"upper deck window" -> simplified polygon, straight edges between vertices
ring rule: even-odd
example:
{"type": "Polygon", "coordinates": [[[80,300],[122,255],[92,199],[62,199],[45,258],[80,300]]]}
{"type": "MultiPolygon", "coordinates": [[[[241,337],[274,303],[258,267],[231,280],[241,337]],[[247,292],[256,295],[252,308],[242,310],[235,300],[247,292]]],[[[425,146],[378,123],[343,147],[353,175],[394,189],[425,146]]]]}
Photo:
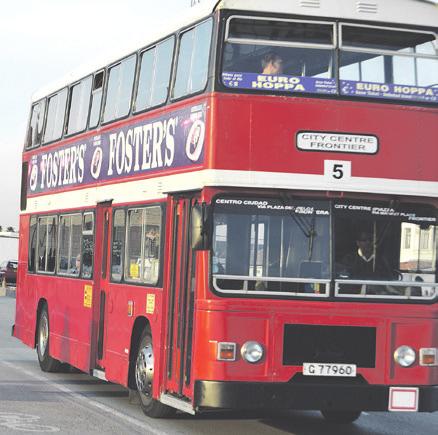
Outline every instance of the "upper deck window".
{"type": "Polygon", "coordinates": [[[225,40],[222,68],[222,82],[226,87],[234,89],[246,89],[258,92],[309,93],[340,95],[438,103],[438,47],[435,33],[429,32],[350,24],[252,17],[231,16],[226,23],[225,40]]]}
{"type": "Polygon", "coordinates": [[[103,118],[103,122],[107,122],[127,116],[130,111],[136,64],[136,55],[132,55],[109,69],[109,75],[106,100],[103,118]]]}
{"type": "Polygon", "coordinates": [[[436,34],[392,29],[341,25],[340,83],[341,94],[348,95],[363,96],[385,98],[398,98],[410,100],[438,101],[438,55],[436,34]]]}
{"type": "Polygon", "coordinates": [[[43,143],[48,143],[57,140],[61,138],[63,133],[67,99],[68,92],[66,87],[64,89],[49,98],[48,102],[48,106],[46,124],[44,134],[43,143]]]}
{"type": "Polygon", "coordinates": [[[93,82],[93,86],[91,94],[91,103],[89,121],[89,128],[94,128],[98,125],[100,117],[102,99],[103,91],[104,75],[104,71],[101,71],[94,74],[93,82]]]}
{"type": "Polygon", "coordinates": [[[91,92],[92,77],[90,76],[80,82],[72,86],[70,90],[70,103],[66,134],[72,134],[77,133],[85,130],[87,122],[91,92]]]}
{"type": "Polygon", "coordinates": [[[176,77],[173,92],[173,98],[178,98],[201,91],[205,88],[207,81],[212,31],[212,20],[210,19],[183,33],[180,39],[178,59],[176,77]]]}
{"type": "Polygon", "coordinates": [[[266,41],[270,43],[289,43],[306,44],[311,43],[320,44],[333,45],[333,26],[329,24],[314,23],[285,20],[273,20],[253,18],[254,19],[236,17],[231,19],[229,23],[227,38],[229,40],[253,40],[266,41]]]}
{"type": "Polygon", "coordinates": [[[225,86],[232,88],[241,88],[272,91],[307,92],[329,94],[337,93],[334,77],[335,29],[334,24],[326,23],[239,17],[232,17],[228,23],[224,56],[222,79],[225,86]]]}
{"type": "Polygon", "coordinates": [[[137,112],[162,104],[167,100],[173,56],[174,41],[173,37],[162,42],[142,53],[141,58],[138,87],[134,111],[137,112]]]}
{"type": "Polygon", "coordinates": [[[42,135],[44,122],[44,117],[46,104],[46,100],[44,99],[34,104],[33,103],[31,114],[30,123],[28,131],[27,144],[27,148],[32,148],[37,146],[41,144],[42,135]]]}

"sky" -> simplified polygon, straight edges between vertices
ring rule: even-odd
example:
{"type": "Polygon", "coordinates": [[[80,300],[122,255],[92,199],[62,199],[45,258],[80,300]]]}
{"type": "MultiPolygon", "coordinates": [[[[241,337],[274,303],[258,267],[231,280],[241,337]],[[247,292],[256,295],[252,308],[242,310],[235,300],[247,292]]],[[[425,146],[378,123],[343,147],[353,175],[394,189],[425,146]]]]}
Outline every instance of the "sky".
{"type": "Polygon", "coordinates": [[[32,94],[40,88],[60,79],[73,70],[111,52],[114,47],[122,47],[145,38],[150,30],[157,29],[164,20],[172,20],[191,5],[191,0],[16,0],[0,2],[0,205],[0,226],[18,226],[19,203],[21,168],[21,155],[28,119],[32,94]]]}

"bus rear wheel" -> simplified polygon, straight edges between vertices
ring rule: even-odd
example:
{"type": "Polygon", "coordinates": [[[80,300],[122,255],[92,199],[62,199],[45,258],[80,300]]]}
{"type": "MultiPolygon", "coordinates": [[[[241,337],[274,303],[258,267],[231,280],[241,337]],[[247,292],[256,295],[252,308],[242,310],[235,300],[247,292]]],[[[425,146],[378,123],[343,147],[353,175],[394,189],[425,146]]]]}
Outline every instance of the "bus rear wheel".
{"type": "Polygon", "coordinates": [[[174,409],[161,403],[152,397],[152,393],[154,374],[154,356],[151,332],[148,329],[143,332],[138,349],[135,367],[135,381],[140,404],[143,411],[147,416],[154,418],[164,418],[173,415],[175,411],[174,409]]]}
{"type": "Polygon", "coordinates": [[[49,326],[49,318],[48,313],[47,306],[44,306],[40,312],[38,320],[37,336],[37,340],[36,347],[39,364],[42,371],[47,372],[58,372],[61,366],[61,362],[51,357],[49,353],[49,335],[50,331],[49,326]]]}
{"type": "Polygon", "coordinates": [[[361,415],[361,411],[340,411],[326,410],[322,410],[321,412],[323,416],[326,420],[331,423],[342,424],[348,424],[352,423],[358,419],[361,415]]]}

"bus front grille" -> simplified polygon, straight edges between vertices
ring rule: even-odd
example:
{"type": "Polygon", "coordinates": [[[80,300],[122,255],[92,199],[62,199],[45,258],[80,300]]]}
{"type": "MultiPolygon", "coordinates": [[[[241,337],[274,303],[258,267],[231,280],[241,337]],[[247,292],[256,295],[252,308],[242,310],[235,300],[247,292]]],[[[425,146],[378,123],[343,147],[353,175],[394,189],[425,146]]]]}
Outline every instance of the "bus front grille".
{"type": "Polygon", "coordinates": [[[283,353],[283,365],[290,366],[298,366],[304,363],[324,363],[355,364],[359,367],[366,368],[374,368],[376,355],[376,329],[371,327],[341,326],[316,325],[294,324],[287,324],[284,328],[283,353]]]}

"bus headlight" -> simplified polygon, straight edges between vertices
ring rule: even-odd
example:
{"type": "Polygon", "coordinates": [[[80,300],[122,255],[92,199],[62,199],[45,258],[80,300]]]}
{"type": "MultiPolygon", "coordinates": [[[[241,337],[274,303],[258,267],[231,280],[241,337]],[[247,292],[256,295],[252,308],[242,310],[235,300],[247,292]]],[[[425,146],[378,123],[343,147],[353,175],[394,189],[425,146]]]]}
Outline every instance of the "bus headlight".
{"type": "Polygon", "coordinates": [[[250,363],[256,363],[260,361],[263,357],[264,353],[263,346],[257,342],[253,341],[248,341],[242,346],[241,351],[242,358],[246,361],[250,363]]]}
{"type": "Polygon", "coordinates": [[[403,367],[408,367],[412,365],[414,363],[416,359],[416,355],[415,350],[410,347],[405,345],[398,347],[394,353],[394,359],[396,363],[403,367]]]}

